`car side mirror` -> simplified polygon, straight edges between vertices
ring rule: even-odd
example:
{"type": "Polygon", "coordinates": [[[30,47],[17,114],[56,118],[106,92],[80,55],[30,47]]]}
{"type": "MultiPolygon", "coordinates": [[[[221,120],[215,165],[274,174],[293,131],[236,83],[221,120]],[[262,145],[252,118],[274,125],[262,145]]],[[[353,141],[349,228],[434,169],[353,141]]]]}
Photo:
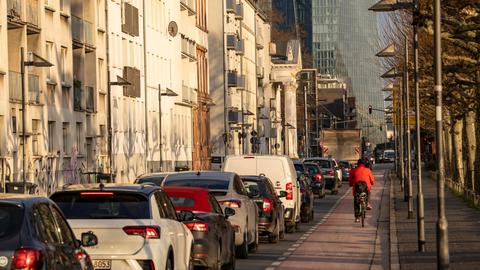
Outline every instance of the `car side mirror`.
{"type": "Polygon", "coordinates": [[[226,207],[224,210],[225,219],[226,217],[227,219],[231,216],[235,215],[235,213],[236,213],[234,209],[229,207],[226,207]]]}
{"type": "Polygon", "coordinates": [[[96,246],[98,243],[98,239],[96,235],[91,231],[87,232],[85,232],[81,234],[81,245],[85,247],[89,247],[96,246]]]}
{"type": "Polygon", "coordinates": [[[287,192],[285,191],[280,191],[278,196],[279,198],[283,198],[287,196],[287,192]]]}
{"type": "Polygon", "coordinates": [[[178,221],[184,222],[185,221],[191,221],[195,219],[195,216],[193,212],[188,210],[182,210],[177,214],[178,218],[178,221]]]}

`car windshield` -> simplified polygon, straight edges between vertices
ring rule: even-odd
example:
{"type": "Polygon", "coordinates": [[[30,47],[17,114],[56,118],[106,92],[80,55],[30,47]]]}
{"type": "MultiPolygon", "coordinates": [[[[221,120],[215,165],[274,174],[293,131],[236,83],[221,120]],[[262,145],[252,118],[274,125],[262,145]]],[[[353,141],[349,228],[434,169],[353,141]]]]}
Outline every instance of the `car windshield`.
{"type": "Polygon", "coordinates": [[[247,194],[251,194],[253,190],[256,190],[258,195],[258,196],[255,197],[259,197],[262,195],[266,193],[265,186],[263,183],[251,180],[246,179],[242,179],[244,185],[247,192],[247,194]]]}
{"type": "Polygon", "coordinates": [[[385,152],[384,155],[385,157],[390,158],[394,158],[395,157],[395,153],[393,152],[385,152]]]}
{"type": "Polygon", "coordinates": [[[344,168],[350,168],[350,164],[349,163],[344,161],[341,161],[339,162],[343,169],[344,168]]]}
{"type": "Polygon", "coordinates": [[[326,169],[330,169],[331,167],[330,161],[326,160],[313,160],[308,162],[313,162],[317,164],[320,168],[326,169]]]}
{"type": "Polygon", "coordinates": [[[18,244],[19,230],[20,232],[22,221],[23,223],[24,209],[16,205],[11,204],[7,203],[0,203],[0,250],[7,249],[11,247],[11,245],[18,244]]]}
{"type": "Polygon", "coordinates": [[[211,190],[228,190],[229,184],[229,180],[217,179],[175,179],[171,180],[167,179],[164,184],[166,186],[177,186],[194,187],[205,188],[211,190]]]}
{"type": "Polygon", "coordinates": [[[303,172],[304,170],[304,168],[302,164],[294,163],[295,170],[298,171],[303,172]]]}
{"type": "Polygon", "coordinates": [[[104,192],[98,191],[86,192],[65,192],[52,195],[51,199],[56,202],[63,212],[67,219],[150,219],[150,209],[148,199],[147,197],[141,194],[122,192],[104,192]]]}
{"type": "Polygon", "coordinates": [[[314,175],[320,173],[318,166],[313,164],[305,164],[306,167],[308,172],[310,175],[314,175]]]}
{"type": "Polygon", "coordinates": [[[146,176],[141,178],[140,178],[134,183],[139,184],[148,183],[152,183],[158,186],[161,186],[162,183],[165,178],[165,176],[146,176]]]}

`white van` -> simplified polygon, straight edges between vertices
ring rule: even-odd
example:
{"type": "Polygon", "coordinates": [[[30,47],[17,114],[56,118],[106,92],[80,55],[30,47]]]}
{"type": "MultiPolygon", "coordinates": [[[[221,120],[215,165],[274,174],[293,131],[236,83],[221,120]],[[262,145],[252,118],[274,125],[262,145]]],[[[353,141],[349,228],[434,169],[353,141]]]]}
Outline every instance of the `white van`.
{"type": "Polygon", "coordinates": [[[297,182],[297,175],[291,159],[287,156],[265,155],[244,155],[242,156],[227,156],[224,164],[223,171],[228,172],[234,172],[240,175],[248,176],[249,175],[258,175],[263,174],[270,179],[278,194],[281,195],[286,195],[280,198],[285,208],[284,218],[287,232],[293,232],[300,219],[300,211],[301,201],[300,188],[297,182]]]}

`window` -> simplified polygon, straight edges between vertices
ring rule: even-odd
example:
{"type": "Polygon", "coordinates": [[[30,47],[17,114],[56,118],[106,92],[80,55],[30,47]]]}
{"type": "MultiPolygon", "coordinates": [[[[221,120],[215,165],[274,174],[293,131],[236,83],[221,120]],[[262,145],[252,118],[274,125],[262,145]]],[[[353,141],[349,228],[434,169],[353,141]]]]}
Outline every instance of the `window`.
{"type": "Polygon", "coordinates": [[[131,85],[125,86],[124,86],[123,90],[124,96],[132,97],[136,97],[137,98],[141,96],[140,89],[140,70],[137,69],[133,67],[131,67],[126,66],[123,70],[123,76],[127,81],[131,83],[131,85]]]}
{"type": "Polygon", "coordinates": [[[8,203],[0,203],[0,241],[2,244],[2,248],[14,248],[18,245],[18,241],[23,221],[24,213],[24,208],[17,205],[12,204],[8,203]]]}
{"type": "Polygon", "coordinates": [[[196,16],[196,20],[197,26],[201,29],[206,31],[207,29],[207,17],[206,4],[206,0],[197,0],[196,3],[197,11],[196,16]]]}
{"type": "Polygon", "coordinates": [[[64,154],[68,153],[69,147],[69,124],[68,122],[64,122],[62,125],[62,150],[64,154]]]}
{"type": "Polygon", "coordinates": [[[39,155],[39,149],[38,138],[40,135],[40,129],[39,131],[40,125],[40,120],[36,119],[32,119],[32,154],[35,155],[39,155]]]}
{"type": "Polygon", "coordinates": [[[166,218],[176,220],[177,218],[175,209],[169,198],[162,192],[157,192],[155,196],[160,209],[161,216],[162,218],[166,218]]]}
{"type": "Polygon", "coordinates": [[[62,245],[63,244],[65,244],[72,247],[75,246],[75,237],[72,232],[65,219],[59,211],[55,206],[52,206],[52,212],[57,224],[58,224],[58,231],[60,235],[62,245]]]}
{"type": "Polygon", "coordinates": [[[223,213],[222,209],[218,202],[212,194],[209,194],[208,197],[209,197],[209,201],[211,205],[212,209],[212,212],[222,215],[223,213]]]}
{"type": "Polygon", "coordinates": [[[100,58],[98,60],[98,83],[97,85],[100,92],[102,92],[102,90],[106,90],[104,88],[105,84],[104,73],[104,60],[100,58]]]}
{"type": "Polygon", "coordinates": [[[55,134],[55,121],[49,121],[48,124],[48,152],[50,153],[54,152],[54,148],[55,134]]]}
{"type": "Polygon", "coordinates": [[[132,36],[139,36],[139,24],[138,9],[130,4],[128,3],[123,3],[122,8],[122,32],[126,33],[132,36]]]}
{"type": "Polygon", "coordinates": [[[12,129],[12,133],[16,134],[17,132],[17,122],[16,113],[15,109],[12,109],[11,112],[11,119],[12,129]]]}
{"type": "Polygon", "coordinates": [[[77,122],[76,125],[76,143],[78,154],[82,154],[83,153],[82,136],[82,124],[81,122],[77,122]]]}
{"type": "Polygon", "coordinates": [[[35,228],[39,237],[42,242],[52,244],[57,244],[61,243],[58,233],[58,228],[56,227],[54,219],[51,213],[51,210],[47,204],[37,204],[33,209],[33,220],[35,228]]]}
{"type": "MultiPolygon", "coordinates": [[[[46,44],[46,53],[45,51],[46,60],[50,62],[51,63],[53,63],[53,61],[52,59],[54,55],[53,48],[53,42],[47,41],[46,44]]],[[[52,81],[52,69],[51,67],[47,67],[46,69],[47,75],[47,80],[52,81]]]]}
{"type": "Polygon", "coordinates": [[[61,48],[60,63],[60,74],[62,83],[67,81],[66,74],[66,70],[67,62],[66,64],[67,58],[67,48],[62,46],[61,48]]]}
{"type": "Polygon", "coordinates": [[[234,180],[234,184],[233,182],[234,188],[235,192],[241,195],[247,195],[246,191],[243,184],[238,175],[235,175],[234,180]]]}

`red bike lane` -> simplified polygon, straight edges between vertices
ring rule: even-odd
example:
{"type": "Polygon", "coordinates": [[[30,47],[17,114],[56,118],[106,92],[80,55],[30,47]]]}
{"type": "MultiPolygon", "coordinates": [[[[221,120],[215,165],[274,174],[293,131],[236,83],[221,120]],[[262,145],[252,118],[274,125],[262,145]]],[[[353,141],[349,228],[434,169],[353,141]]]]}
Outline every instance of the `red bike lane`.
{"type": "Polygon", "coordinates": [[[355,223],[353,213],[353,197],[350,188],[340,200],[336,208],[311,230],[305,233],[284,255],[268,269],[284,270],[299,269],[325,269],[332,270],[339,269],[343,270],[354,269],[389,269],[389,232],[388,227],[389,223],[389,183],[384,180],[384,171],[375,171],[376,182],[370,198],[373,209],[367,212],[365,227],[362,228],[360,223],[355,223]]]}

